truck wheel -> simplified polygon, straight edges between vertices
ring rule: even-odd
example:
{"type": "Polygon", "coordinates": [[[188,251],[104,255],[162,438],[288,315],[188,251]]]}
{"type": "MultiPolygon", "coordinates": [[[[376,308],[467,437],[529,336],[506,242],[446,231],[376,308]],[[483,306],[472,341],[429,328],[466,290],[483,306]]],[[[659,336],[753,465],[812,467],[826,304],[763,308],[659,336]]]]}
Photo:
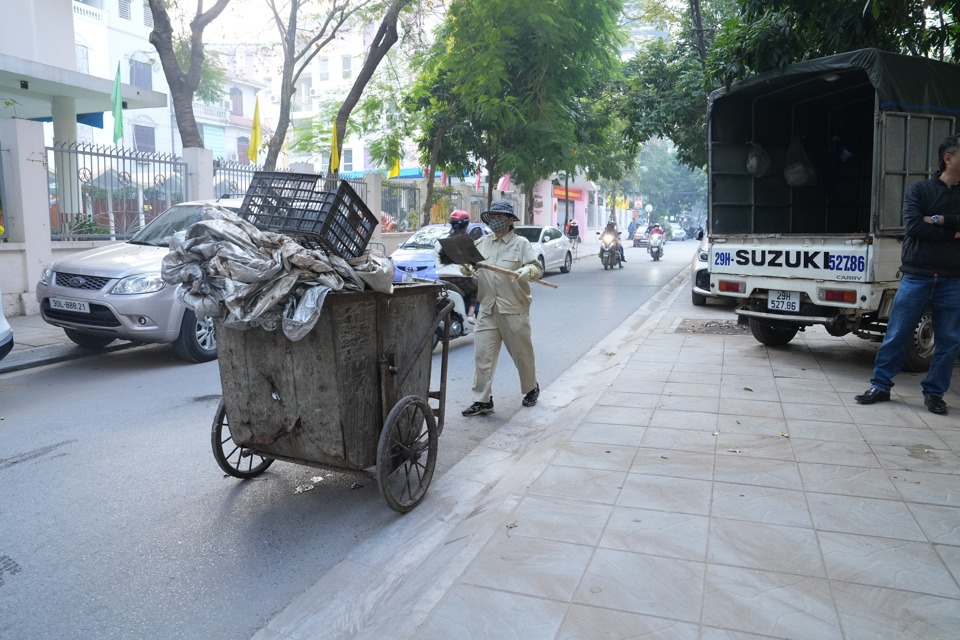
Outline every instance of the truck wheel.
{"type": "Polygon", "coordinates": [[[707,301],[706,296],[699,294],[694,291],[691,291],[691,301],[694,306],[704,306],[707,301]]]}
{"type": "Polygon", "coordinates": [[[77,331],[65,328],[64,331],[67,337],[76,344],[82,347],[90,349],[101,349],[114,341],[114,337],[84,333],[77,331]]]}
{"type": "Polygon", "coordinates": [[[793,327],[773,325],[760,322],[750,317],[749,324],[752,333],[756,340],[765,345],[770,346],[782,346],[788,344],[795,336],[798,331],[798,327],[793,327]]]}
{"type": "Polygon", "coordinates": [[[934,350],[934,331],[931,313],[927,310],[921,318],[908,345],[905,355],[903,370],[909,372],[923,372],[928,371],[934,350]]]}

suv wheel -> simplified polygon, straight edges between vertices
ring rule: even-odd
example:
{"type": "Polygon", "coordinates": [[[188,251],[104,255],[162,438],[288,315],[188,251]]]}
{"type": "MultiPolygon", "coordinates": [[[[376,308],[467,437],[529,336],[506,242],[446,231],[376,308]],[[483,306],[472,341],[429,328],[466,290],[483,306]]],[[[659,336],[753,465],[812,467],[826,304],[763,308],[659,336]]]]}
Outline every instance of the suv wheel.
{"type": "Polygon", "coordinates": [[[215,336],[213,320],[209,318],[198,320],[193,309],[186,309],[183,316],[179,335],[172,345],[176,355],[182,359],[197,363],[210,361],[217,358],[217,344],[215,336]]]}

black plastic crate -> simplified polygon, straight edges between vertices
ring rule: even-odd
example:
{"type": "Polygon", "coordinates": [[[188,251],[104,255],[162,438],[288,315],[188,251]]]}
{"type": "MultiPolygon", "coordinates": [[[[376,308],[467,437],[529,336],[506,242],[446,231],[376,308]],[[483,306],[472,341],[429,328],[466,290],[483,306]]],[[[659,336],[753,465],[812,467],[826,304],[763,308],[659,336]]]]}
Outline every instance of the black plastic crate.
{"type": "Polygon", "coordinates": [[[328,180],[318,175],[277,172],[256,172],[247,191],[239,214],[259,229],[292,235],[301,235],[317,239],[329,250],[345,258],[358,258],[365,250],[379,221],[349,184],[345,181],[328,180]]]}

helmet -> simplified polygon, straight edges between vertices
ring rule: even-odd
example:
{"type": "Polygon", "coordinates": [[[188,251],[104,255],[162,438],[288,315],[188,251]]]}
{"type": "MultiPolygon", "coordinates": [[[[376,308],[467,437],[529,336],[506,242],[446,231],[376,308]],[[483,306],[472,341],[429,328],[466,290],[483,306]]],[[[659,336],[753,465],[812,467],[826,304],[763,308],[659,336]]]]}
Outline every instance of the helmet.
{"type": "Polygon", "coordinates": [[[571,226],[578,226],[578,222],[576,220],[572,220],[570,223],[571,226]]]}
{"type": "Polygon", "coordinates": [[[466,211],[460,210],[454,210],[450,216],[449,221],[453,232],[462,232],[466,230],[470,222],[470,216],[466,211]]]}
{"type": "Polygon", "coordinates": [[[658,223],[654,223],[653,228],[661,228],[661,225],[658,223]]]}

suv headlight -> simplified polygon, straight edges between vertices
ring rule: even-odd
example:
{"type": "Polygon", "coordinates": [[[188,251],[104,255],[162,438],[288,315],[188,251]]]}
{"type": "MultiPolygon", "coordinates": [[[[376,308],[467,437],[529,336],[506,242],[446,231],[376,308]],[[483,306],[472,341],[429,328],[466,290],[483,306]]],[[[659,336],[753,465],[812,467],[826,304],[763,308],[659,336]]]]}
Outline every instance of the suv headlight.
{"type": "Polygon", "coordinates": [[[39,281],[39,285],[40,284],[45,286],[49,284],[51,278],[53,273],[51,267],[45,266],[42,271],[39,281]]]}
{"type": "Polygon", "coordinates": [[[162,289],[167,285],[158,274],[145,274],[125,278],[119,281],[113,288],[110,293],[120,295],[152,293],[162,289]]]}

